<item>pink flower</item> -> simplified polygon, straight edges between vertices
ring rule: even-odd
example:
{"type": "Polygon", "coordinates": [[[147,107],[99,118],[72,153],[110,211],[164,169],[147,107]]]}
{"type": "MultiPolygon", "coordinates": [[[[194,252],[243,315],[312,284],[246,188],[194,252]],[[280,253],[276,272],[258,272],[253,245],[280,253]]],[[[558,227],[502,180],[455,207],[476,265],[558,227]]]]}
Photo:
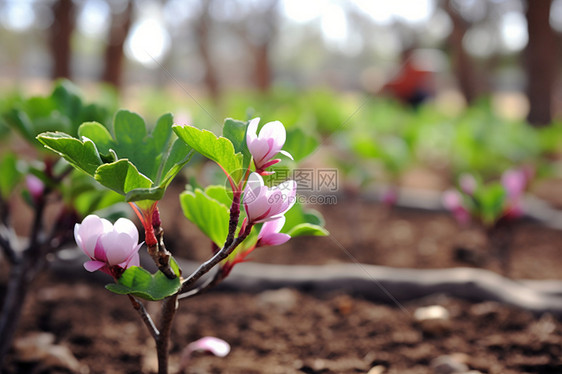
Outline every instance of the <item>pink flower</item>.
{"type": "Polygon", "coordinates": [[[527,183],[527,177],[526,173],[522,170],[508,170],[503,173],[502,178],[502,184],[506,190],[507,194],[510,199],[518,199],[523,193],[526,187],[527,183]]]}
{"type": "Polygon", "coordinates": [[[462,224],[467,224],[470,220],[471,216],[467,209],[463,205],[462,197],[460,193],[455,190],[448,190],[443,193],[442,200],[444,207],[453,213],[453,215],[458,222],[462,224]]]}
{"type": "Polygon", "coordinates": [[[35,176],[31,174],[27,174],[25,178],[26,186],[34,202],[37,203],[42,197],[45,187],[45,186],[42,180],[35,176]]]}
{"type": "Polygon", "coordinates": [[[254,160],[256,171],[261,174],[268,167],[280,161],[279,159],[271,159],[279,153],[281,153],[292,159],[292,157],[288,152],[281,150],[286,140],[286,132],[282,123],[278,121],[269,122],[265,124],[257,136],[257,129],[260,118],[254,118],[249,123],[246,136],[247,146],[254,160]]]}
{"type": "Polygon", "coordinates": [[[506,203],[505,216],[512,219],[521,217],[525,213],[522,204],[522,198],[528,182],[528,173],[524,170],[508,170],[502,174],[502,183],[507,193],[507,199],[506,203]]]}
{"type": "Polygon", "coordinates": [[[258,235],[258,239],[256,247],[273,246],[284,244],[286,242],[291,238],[290,235],[284,233],[280,233],[280,231],[284,225],[286,220],[284,216],[278,218],[264,223],[258,235]]]}
{"type": "Polygon", "coordinates": [[[115,277],[120,276],[121,271],[131,266],[139,266],[140,263],[138,251],[142,244],[138,242],[138,232],[133,222],[125,218],[121,218],[113,225],[107,220],[94,215],[89,215],[83,220],[81,224],[76,224],[74,231],[75,240],[84,253],[90,257],[90,261],[84,263],[85,269],[91,272],[99,270],[115,277]]]}
{"type": "Polygon", "coordinates": [[[459,178],[459,184],[460,188],[465,194],[469,195],[473,195],[475,192],[477,188],[477,182],[473,175],[467,173],[463,173],[459,178]]]}
{"type": "Polygon", "coordinates": [[[279,218],[294,205],[296,194],[296,182],[292,180],[287,181],[272,188],[265,186],[262,177],[256,173],[252,173],[248,179],[244,192],[243,204],[246,212],[249,224],[271,221],[279,218]]]}

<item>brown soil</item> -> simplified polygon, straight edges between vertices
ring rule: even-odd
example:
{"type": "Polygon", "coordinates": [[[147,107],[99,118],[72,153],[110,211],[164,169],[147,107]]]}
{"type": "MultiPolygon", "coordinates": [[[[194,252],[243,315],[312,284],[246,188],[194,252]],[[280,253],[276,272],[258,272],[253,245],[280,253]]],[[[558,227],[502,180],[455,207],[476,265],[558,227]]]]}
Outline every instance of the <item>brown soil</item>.
{"type": "MultiPolygon", "coordinates": [[[[191,362],[190,373],[366,373],[374,366],[373,373],[433,373],[432,360],[444,355],[483,373],[562,373],[562,323],[550,315],[534,316],[527,312],[492,303],[474,303],[438,296],[402,305],[381,305],[339,293],[324,297],[287,290],[278,290],[256,294],[213,292],[181,302],[173,336],[172,364],[176,365],[182,349],[189,342],[208,335],[219,337],[232,344],[232,352],[225,358],[197,355],[191,362]],[[417,307],[436,304],[445,307],[450,314],[450,323],[430,334],[414,322],[413,315],[417,307]]],[[[332,236],[325,238],[298,238],[283,246],[258,250],[254,257],[256,261],[290,264],[322,264],[338,262],[360,262],[400,267],[439,268],[476,265],[493,270],[499,270],[498,262],[487,249],[486,239],[476,228],[460,229],[447,214],[396,209],[390,211],[378,205],[361,201],[342,200],[336,205],[318,207],[324,214],[332,236]]],[[[151,339],[126,298],[112,294],[95,282],[86,283],[50,275],[40,279],[27,304],[17,337],[38,331],[54,333],[57,344],[69,347],[82,366],[92,373],[129,373],[152,372],[155,361],[151,339]]],[[[562,232],[546,228],[537,223],[523,222],[512,231],[512,277],[535,279],[562,279],[562,259],[558,242],[562,244],[562,232]]],[[[206,258],[209,246],[191,226],[176,219],[167,230],[169,241],[176,254],[193,259],[206,258]]],[[[56,373],[68,371],[19,362],[13,352],[5,365],[5,373],[25,373],[30,372],[56,373]]],[[[148,303],[150,313],[158,313],[158,303],[148,303]]]]}

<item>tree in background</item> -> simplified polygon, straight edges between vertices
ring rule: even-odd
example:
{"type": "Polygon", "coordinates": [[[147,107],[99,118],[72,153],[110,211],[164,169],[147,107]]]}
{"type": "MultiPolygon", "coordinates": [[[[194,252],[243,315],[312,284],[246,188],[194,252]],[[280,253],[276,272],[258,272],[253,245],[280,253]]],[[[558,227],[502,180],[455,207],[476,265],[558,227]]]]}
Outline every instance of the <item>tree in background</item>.
{"type": "Polygon", "coordinates": [[[195,32],[197,36],[197,45],[199,53],[205,69],[204,78],[204,83],[211,98],[214,102],[218,102],[220,95],[220,87],[216,69],[212,59],[211,46],[210,29],[212,24],[210,14],[210,9],[214,1],[212,0],[202,0],[201,5],[202,11],[195,24],[195,32]]]}
{"type": "Polygon", "coordinates": [[[71,40],[73,32],[75,28],[75,7],[72,0],[56,0],[52,6],[52,12],[54,19],[49,30],[49,43],[53,61],[53,66],[51,72],[52,78],[71,78],[71,40]]]}
{"type": "MultiPolygon", "coordinates": [[[[116,11],[112,8],[112,16],[111,25],[105,50],[104,61],[104,70],[102,74],[101,80],[111,84],[118,89],[122,87],[122,78],[124,55],[123,47],[130,30],[133,16],[133,3],[129,0],[126,7],[120,11],[116,11]]],[[[109,4],[111,8],[111,2],[109,4]]]]}
{"type": "Polygon", "coordinates": [[[530,111],[528,115],[528,119],[531,124],[537,126],[542,126],[550,124],[552,119],[552,108],[553,92],[556,75],[557,55],[556,38],[549,21],[552,2],[551,0],[534,0],[528,2],[526,15],[529,39],[525,55],[525,64],[527,76],[527,84],[526,91],[530,106],[530,111]]]}

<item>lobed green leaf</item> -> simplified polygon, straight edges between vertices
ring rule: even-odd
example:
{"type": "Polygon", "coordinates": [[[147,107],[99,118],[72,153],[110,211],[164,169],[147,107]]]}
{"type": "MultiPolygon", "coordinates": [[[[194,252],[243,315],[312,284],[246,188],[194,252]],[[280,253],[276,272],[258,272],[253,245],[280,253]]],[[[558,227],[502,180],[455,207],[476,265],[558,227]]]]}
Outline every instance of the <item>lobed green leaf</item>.
{"type": "Polygon", "coordinates": [[[229,210],[227,206],[207,195],[201,189],[195,189],[195,191],[185,191],[180,196],[180,203],[185,216],[192,222],[209,238],[218,246],[221,248],[228,234],[229,216],[229,210]]]}
{"type": "Polygon", "coordinates": [[[141,267],[133,266],[125,270],[117,283],[109,284],[104,287],[110,291],[119,294],[131,294],[137,297],[152,301],[160,300],[177,293],[181,285],[180,276],[170,279],[159,270],[154,275],[141,267]]]}

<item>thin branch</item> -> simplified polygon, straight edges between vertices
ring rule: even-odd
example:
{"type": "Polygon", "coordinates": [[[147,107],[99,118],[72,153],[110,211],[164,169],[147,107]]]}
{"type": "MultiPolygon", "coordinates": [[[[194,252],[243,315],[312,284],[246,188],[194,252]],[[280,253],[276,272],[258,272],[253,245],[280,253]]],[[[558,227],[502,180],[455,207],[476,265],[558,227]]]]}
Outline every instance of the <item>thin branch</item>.
{"type": "Polygon", "coordinates": [[[242,241],[250,234],[253,224],[248,224],[244,232],[233,241],[228,247],[224,247],[212,257],[208,260],[200,265],[190,276],[185,279],[179,292],[178,293],[180,294],[186,290],[198,280],[205,274],[210,271],[213,267],[223,260],[227,258],[242,241]]]}
{"type": "Polygon", "coordinates": [[[178,299],[181,300],[185,299],[190,298],[203,293],[214,287],[220,283],[224,279],[221,275],[220,269],[218,269],[214,276],[210,278],[205,282],[199,286],[190,290],[188,290],[183,293],[178,293],[178,299]]]}
{"type": "Polygon", "coordinates": [[[241,192],[235,188],[233,191],[233,199],[230,210],[229,229],[228,234],[223,247],[227,247],[231,245],[234,239],[235,234],[239,220],[240,212],[240,208],[241,192]]]}
{"type": "Polygon", "coordinates": [[[151,335],[156,341],[159,337],[160,334],[156,326],[152,320],[149,314],[146,310],[143,304],[132,295],[128,295],[129,298],[133,307],[139,314],[143,322],[149,331],[151,335]]]}
{"type": "Polygon", "coordinates": [[[13,237],[12,233],[9,228],[3,225],[0,225],[0,246],[2,249],[5,256],[10,263],[11,264],[15,264],[19,260],[16,252],[13,246],[13,237]]]}

